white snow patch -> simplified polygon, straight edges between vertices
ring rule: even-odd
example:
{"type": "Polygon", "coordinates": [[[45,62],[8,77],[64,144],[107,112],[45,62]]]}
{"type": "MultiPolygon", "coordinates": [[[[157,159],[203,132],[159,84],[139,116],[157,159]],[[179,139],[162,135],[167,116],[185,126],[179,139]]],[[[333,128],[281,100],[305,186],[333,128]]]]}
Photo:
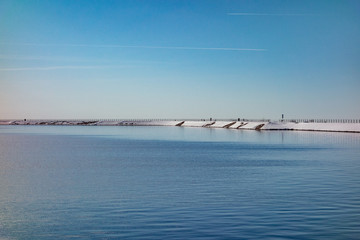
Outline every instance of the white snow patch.
{"type": "Polygon", "coordinates": [[[254,129],[260,125],[265,124],[265,125],[269,122],[247,122],[246,124],[238,128],[241,129],[247,129],[256,130],[254,129]]]}
{"type": "Polygon", "coordinates": [[[318,131],[333,131],[352,132],[360,132],[360,123],[306,123],[300,122],[302,123],[284,122],[270,122],[270,123],[266,125],[261,129],[268,130],[297,130],[318,131]]]}
{"type": "Polygon", "coordinates": [[[183,124],[180,126],[187,127],[203,127],[209,124],[213,123],[213,121],[185,121],[184,124],[183,124]]]}
{"type": "Polygon", "coordinates": [[[217,121],[212,125],[209,127],[213,128],[222,128],[234,122],[235,121],[217,121]]]}
{"type": "Polygon", "coordinates": [[[119,124],[121,125],[125,125],[142,126],[177,126],[175,125],[179,123],[182,121],[123,121],[119,124]]]}
{"type": "Polygon", "coordinates": [[[237,122],[229,127],[231,129],[236,129],[243,125],[244,124],[248,123],[247,122],[241,121],[239,122],[237,122]]]}

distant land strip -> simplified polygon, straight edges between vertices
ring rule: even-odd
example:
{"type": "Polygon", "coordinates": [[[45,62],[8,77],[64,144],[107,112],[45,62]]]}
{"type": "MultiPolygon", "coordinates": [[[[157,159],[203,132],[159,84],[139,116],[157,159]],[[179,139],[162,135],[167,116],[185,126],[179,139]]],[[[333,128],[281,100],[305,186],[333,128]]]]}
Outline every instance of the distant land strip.
{"type": "Polygon", "coordinates": [[[65,120],[37,120],[33,119],[11,120],[0,120],[0,125],[44,125],[97,126],[163,126],[186,127],[220,128],[246,130],[255,130],[259,131],[266,130],[283,130],[306,131],[344,132],[356,133],[360,133],[360,119],[283,119],[274,121],[267,119],[213,119],[208,119],[131,119],[87,119],[65,120]]]}

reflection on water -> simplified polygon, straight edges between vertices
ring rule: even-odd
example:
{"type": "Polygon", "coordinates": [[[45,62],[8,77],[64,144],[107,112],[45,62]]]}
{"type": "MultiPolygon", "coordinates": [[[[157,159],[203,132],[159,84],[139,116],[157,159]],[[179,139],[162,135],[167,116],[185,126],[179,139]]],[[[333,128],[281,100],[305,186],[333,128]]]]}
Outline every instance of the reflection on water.
{"type": "Polygon", "coordinates": [[[0,239],[189,239],[194,238],[219,239],[260,239],[264,238],[307,239],[356,239],[360,234],[360,136],[356,134],[311,132],[258,131],[245,131],[221,129],[162,127],[8,126],[0,126],[0,239]]]}
{"type": "Polygon", "coordinates": [[[0,133],[21,134],[59,135],[90,136],[97,136],[128,139],[155,140],[195,141],[219,141],[232,142],[230,141],[241,142],[268,143],[275,144],[281,143],[292,144],[326,144],[346,146],[348,144],[352,146],[359,146],[360,142],[360,134],[356,133],[345,133],[301,131],[260,131],[248,130],[226,129],[179,127],[139,126],[140,127],[128,126],[47,126],[0,126],[0,133]]]}

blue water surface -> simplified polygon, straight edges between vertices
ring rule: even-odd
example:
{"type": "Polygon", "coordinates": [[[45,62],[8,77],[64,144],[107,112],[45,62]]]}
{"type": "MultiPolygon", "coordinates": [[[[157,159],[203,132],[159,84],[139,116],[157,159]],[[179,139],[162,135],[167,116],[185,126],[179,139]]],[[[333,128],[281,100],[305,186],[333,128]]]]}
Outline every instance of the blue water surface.
{"type": "Polygon", "coordinates": [[[360,239],[360,134],[339,133],[264,131],[171,127],[63,126],[0,126],[0,239],[189,239],[360,239]]]}

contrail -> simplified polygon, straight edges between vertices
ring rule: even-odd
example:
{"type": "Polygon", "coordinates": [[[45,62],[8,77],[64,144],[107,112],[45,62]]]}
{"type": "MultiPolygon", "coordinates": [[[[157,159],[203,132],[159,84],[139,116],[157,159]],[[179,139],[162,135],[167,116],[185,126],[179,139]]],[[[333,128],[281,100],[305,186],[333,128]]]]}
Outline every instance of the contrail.
{"type": "Polygon", "coordinates": [[[304,14],[284,13],[240,13],[242,12],[238,13],[234,12],[232,13],[227,13],[227,15],[238,16],[313,16],[313,14],[304,14]]]}
{"type": "Polygon", "coordinates": [[[268,49],[254,48],[239,48],[217,47],[198,47],[176,46],[143,46],[121,45],[106,45],[84,44],[46,44],[26,43],[0,43],[2,45],[12,45],[33,46],[52,46],[73,47],[79,47],[100,48],[132,48],[153,49],[164,49],[185,50],[204,50],[225,51],[265,51],[268,49]]]}
{"type": "Polygon", "coordinates": [[[119,68],[130,67],[128,66],[118,66],[106,65],[100,66],[102,65],[90,66],[74,66],[68,65],[70,66],[56,66],[38,67],[27,67],[9,68],[0,68],[0,71],[46,71],[50,70],[69,69],[92,69],[111,68],[119,68]]]}

